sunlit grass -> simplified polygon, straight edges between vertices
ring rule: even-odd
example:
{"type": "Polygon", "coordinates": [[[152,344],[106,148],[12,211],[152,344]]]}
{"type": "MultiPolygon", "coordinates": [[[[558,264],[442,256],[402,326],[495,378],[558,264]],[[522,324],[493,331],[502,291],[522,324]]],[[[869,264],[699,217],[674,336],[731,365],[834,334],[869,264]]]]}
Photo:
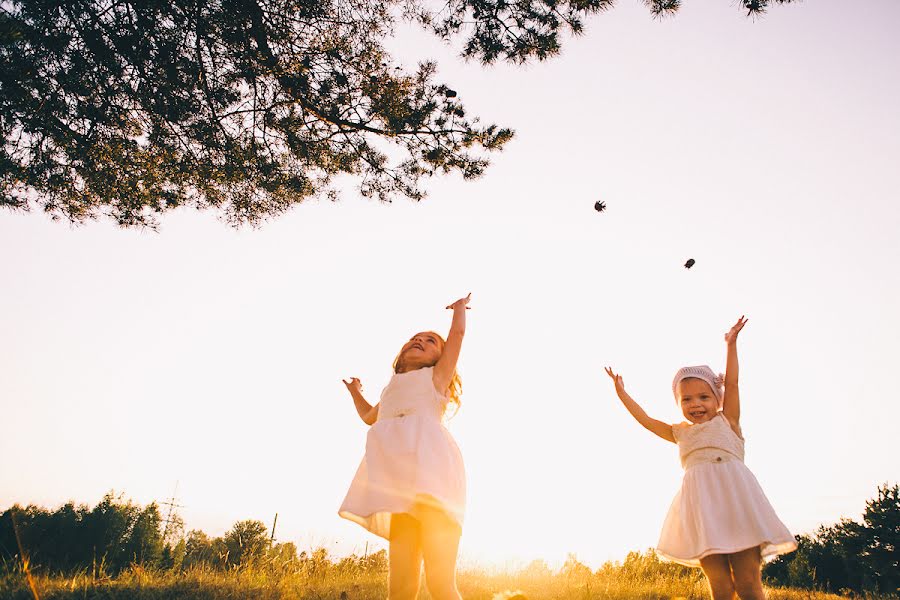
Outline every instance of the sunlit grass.
{"type": "MultiPolygon", "coordinates": [[[[386,575],[382,573],[274,573],[269,569],[246,568],[224,571],[207,568],[193,568],[182,573],[147,571],[140,567],[132,567],[114,578],[100,577],[84,572],[71,576],[34,575],[36,589],[42,599],[93,599],[182,600],[232,599],[287,600],[382,600],[387,597],[386,575]]],[[[514,592],[521,592],[530,600],[656,599],[661,598],[708,598],[704,581],[698,570],[675,576],[649,573],[629,573],[612,568],[578,576],[550,573],[537,574],[492,572],[470,569],[459,574],[459,588],[465,600],[501,600],[514,592]]],[[[0,598],[15,600],[34,599],[22,569],[8,568],[0,572],[0,598]]],[[[767,590],[770,600],[836,600],[842,597],[824,593],[776,588],[767,590]]],[[[422,599],[430,598],[423,585],[422,599]]]]}

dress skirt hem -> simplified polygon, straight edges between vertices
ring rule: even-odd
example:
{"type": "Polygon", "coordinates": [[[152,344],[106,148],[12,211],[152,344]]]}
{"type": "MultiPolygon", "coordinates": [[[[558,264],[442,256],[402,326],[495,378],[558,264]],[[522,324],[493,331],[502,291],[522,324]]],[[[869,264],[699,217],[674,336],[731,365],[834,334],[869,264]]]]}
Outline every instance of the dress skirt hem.
{"type": "Polygon", "coordinates": [[[793,552],[797,547],[796,541],[792,537],[790,541],[774,542],[765,542],[744,547],[711,548],[696,557],[686,558],[682,558],[670,555],[657,548],[656,553],[660,560],[680,564],[689,567],[701,567],[700,561],[708,556],[719,554],[732,554],[759,546],[763,562],[768,562],[775,559],[779,555],[793,552]]]}
{"type": "Polygon", "coordinates": [[[393,514],[407,514],[417,519],[421,517],[423,510],[435,509],[443,513],[447,520],[461,530],[462,526],[462,517],[457,515],[439,500],[430,495],[419,494],[412,503],[408,502],[401,506],[396,506],[389,508],[380,508],[367,515],[360,515],[344,507],[338,512],[339,516],[360,525],[374,534],[387,540],[390,540],[391,519],[393,514]]]}
{"type": "Polygon", "coordinates": [[[778,555],[794,551],[797,546],[795,538],[779,519],[751,471],[739,460],[726,460],[722,462],[703,462],[686,468],[681,488],[672,502],[664,523],[656,550],[661,559],[691,567],[699,567],[701,558],[715,554],[731,554],[759,546],[762,560],[771,560],[778,555]]]}
{"type": "MultiPolygon", "coordinates": [[[[414,414],[396,418],[380,418],[370,429],[367,436],[366,451],[344,500],[338,511],[339,516],[357,523],[382,538],[389,539],[391,515],[401,513],[417,518],[439,511],[460,529],[463,523],[465,500],[465,477],[462,456],[454,440],[438,419],[414,414]]],[[[432,387],[430,377],[426,383],[432,387]]]]}

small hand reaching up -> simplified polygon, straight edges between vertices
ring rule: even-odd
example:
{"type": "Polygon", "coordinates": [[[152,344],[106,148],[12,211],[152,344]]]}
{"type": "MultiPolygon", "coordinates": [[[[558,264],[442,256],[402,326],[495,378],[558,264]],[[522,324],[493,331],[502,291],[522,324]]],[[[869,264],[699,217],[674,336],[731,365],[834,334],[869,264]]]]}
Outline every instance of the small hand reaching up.
{"type": "Polygon", "coordinates": [[[605,371],[613,380],[617,394],[617,395],[621,395],[624,391],[624,385],[622,377],[614,372],[610,367],[605,367],[605,371]]]}
{"type": "Polygon", "coordinates": [[[456,375],[456,367],[461,350],[462,342],[466,327],[466,311],[470,308],[468,304],[471,298],[471,292],[464,297],[457,300],[445,308],[453,310],[452,322],[440,358],[435,366],[433,374],[433,381],[435,388],[443,392],[447,390],[456,375]]]}
{"type": "Polygon", "coordinates": [[[377,418],[378,412],[378,406],[373,406],[368,403],[362,394],[362,386],[359,378],[352,377],[349,381],[342,379],[353,400],[356,409],[360,418],[368,425],[372,425],[377,418]]]}
{"type": "Polygon", "coordinates": [[[455,309],[459,307],[464,307],[468,309],[472,308],[468,306],[468,304],[471,298],[471,292],[467,296],[456,301],[446,307],[448,309],[455,309]]]}
{"type": "Polygon", "coordinates": [[[735,324],[725,335],[725,339],[726,343],[731,344],[736,343],[738,335],[749,320],[742,315],[735,324]]]}
{"type": "Polygon", "coordinates": [[[350,393],[353,394],[354,392],[361,393],[362,389],[362,386],[359,378],[353,377],[349,381],[341,379],[345,385],[350,393]]]}
{"type": "Polygon", "coordinates": [[[625,391],[623,379],[620,375],[614,372],[611,367],[605,367],[605,371],[614,382],[616,393],[623,404],[636,421],[646,429],[663,439],[670,442],[675,442],[673,435],[671,426],[661,421],[649,417],[646,413],[629,394],[625,391]]]}
{"type": "Polygon", "coordinates": [[[749,320],[742,315],[732,327],[724,336],[727,346],[727,353],[723,401],[723,412],[732,428],[738,436],[742,436],[740,425],[740,417],[741,413],[739,388],[738,384],[739,376],[739,366],[737,352],[737,339],[740,332],[749,320]]]}

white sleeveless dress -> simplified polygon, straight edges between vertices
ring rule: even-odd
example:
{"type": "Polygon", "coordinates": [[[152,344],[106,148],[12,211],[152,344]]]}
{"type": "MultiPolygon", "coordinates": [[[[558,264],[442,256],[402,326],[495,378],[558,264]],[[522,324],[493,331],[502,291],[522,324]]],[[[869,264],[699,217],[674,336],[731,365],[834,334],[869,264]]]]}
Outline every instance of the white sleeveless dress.
{"type": "Polygon", "coordinates": [[[448,399],[435,389],[432,378],[434,368],[428,367],[394,375],[381,394],[377,421],[369,428],[364,456],[339,511],[340,516],[360,524],[377,535],[389,540],[391,513],[408,513],[415,517],[417,509],[424,505],[442,509],[460,528],[463,523],[466,490],[463,460],[458,447],[442,420],[448,399]]]}
{"type": "Polygon", "coordinates": [[[679,423],[671,427],[678,446],[682,465],[685,470],[681,488],[675,497],[666,516],[657,548],[658,555],[663,559],[698,568],[702,557],[714,554],[728,554],[759,546],[764,560],[797,549],[796,540],[777,516],[754,476],[744,463],[744,441],[732,429],[721,411],[716,417],[702,424],[679,423]]]}

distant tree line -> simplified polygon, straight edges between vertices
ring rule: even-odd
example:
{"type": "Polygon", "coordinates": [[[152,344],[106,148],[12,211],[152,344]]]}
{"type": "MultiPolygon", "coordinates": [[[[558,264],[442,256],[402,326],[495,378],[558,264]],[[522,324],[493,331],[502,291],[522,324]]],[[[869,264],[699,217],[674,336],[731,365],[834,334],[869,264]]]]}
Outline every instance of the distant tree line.
{"type": "Polygon", "coordinates": [[[900,497],[900,486],[884,484],[878,488],[877,496],[867,502],[861,523],[845,518],[833,525],[821,525],[814,534],[798,536],[798,551],[781,557],[764,567],[764,575],[770,584],[838,592],[842,591],[896,593],[900,587],[900,497]]]}
{"type": "Polygon", "coordinates": [[[199,567],[224,570],[247,567],[262,568],[286,572],[306,572],[326,575],[329,570],[387,572],[387,556],[384,550],[361,557],[353,555],[336,561],[331,560],[325,549],[299,553],[293,542],[274,543],[264,524],[256,520],[237,521],[222,537],[211,537],[199,530],[192,530],[183,536],[183,526],[178,518],[165,529],[157,503],[142,507],[109,492],[94,508],[68,503],[54,511],[32,505],[24,508],[16,505],[0,513],[0,564],[15,565],[26,559],[31,569],[49,574],[66,574],[89,571],[96,576],[115,576],[135,564],[147,569],[178,571],[199,567]]]}
{"type": "MultiPolygon", "coordinates": [[[[143,508],[110,492],[93,508],[70,502],[54,511],[31,505],[25,508],[16,505],[0,513],[0,566],[12,567],[27,561],[31,569],[49,574],[67,574],[89,571],[96,576],[114,576],[134,565],[164,571],[185,571],[198,568],[225,570],[248,568],[321,576],[340,573],[387,573],[387,556],[385,551],[333,560],[324,548],[300,553],[292,542],[274,543],[263,522],[252,520],[237,521],[222,537],[211,537],[197,529],[184,534],[182,523],[176,518],[165,527],[156,502],[143,508]]],[[[840,592],[874,592],[894,594],[900,586],[900,486],[884,484],[877,489],[877,496],[867,502],[861,523],[843,517],[837,524],[820,526],[813,534],[799,536],[799,549],[766,565],[762,574],[769,585],[840,592]]],[[[533,561],[518,574],[525,578],[556,576],[583,583],[603,576],[632,576],[638,582],[651,576],[658,581],[700,579],[699,570],[659,561],[654,552],[630,552],[623,562],[607,562],[594,572],[571,554],[557,573],[551,570],[544,561],[533,561]]]]}
{"type": "Polygon", "coordinates": [[[144,508],[117,498],[110,492],[92,509],[69,502],[53,512],[30,504],[26,509],[15,505],[0,515],[0,558],[9,561],[27,559],[32,564],[54,572],[70,572],[87,568],[101,568],[116,574],[132,563],[159,564],[164,552],[160,513],[156,504],[152,503],[144,508]]]}

